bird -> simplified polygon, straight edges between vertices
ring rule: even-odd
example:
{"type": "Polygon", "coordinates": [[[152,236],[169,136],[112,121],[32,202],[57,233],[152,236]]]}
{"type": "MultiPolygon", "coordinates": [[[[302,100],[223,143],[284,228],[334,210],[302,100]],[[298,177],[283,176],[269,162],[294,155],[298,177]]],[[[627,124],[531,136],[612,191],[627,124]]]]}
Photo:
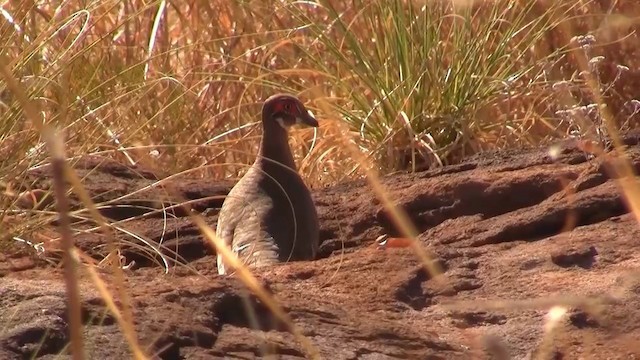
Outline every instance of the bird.
{"type": "MultiPolygon", "coordinates": [[[[288,141],[289,129],[295,125],[318,128],[318,122],[297,97],[286,92],[269,96],[262,105],[261,118],[263,132],[257,156],[254,162],[244,175],[232,188],[225,199],[218,215],[216,234],[247,267],[254,269],[282,262],[314,259],[318,251],[319,243],[319,222],[316,208],[309,190],[298,172],[288,141]]],[[[217,268],[220,275],[233,273],[218,252],[217,257],[217,268]]]]}

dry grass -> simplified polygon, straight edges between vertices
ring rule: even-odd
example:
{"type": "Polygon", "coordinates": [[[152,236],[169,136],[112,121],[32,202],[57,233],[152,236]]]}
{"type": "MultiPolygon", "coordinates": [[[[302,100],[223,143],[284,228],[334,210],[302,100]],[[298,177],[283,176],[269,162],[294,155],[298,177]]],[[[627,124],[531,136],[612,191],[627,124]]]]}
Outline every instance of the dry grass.
{"type": "MultiPolygon", "coordinates": [[[[310,99],[312,91],[320,93],[342,118],[325,118],[316,140],[310,131],[298,132],[292,141],[303,174],[314,184],[329,183],[360,175],[355,162],[337,146],[335,121],[345,122],[360,147],[383,173],[423,164],[434,166],[458,161],[463,156],[483,150],[533,144],[564,136],[576,126],[554,113],[562,107],[556,83],[566,79],[580,102],[590,101],[583,81],[572,74],[578,68],[560,24],[569,25],[573,32],[568,38],[592,30],[597,39],[588,56],[594,57],[603,51],[598,47],[626,38],[607,47],[620,47],[616,57],[607,57],[607,64],[635,66],[629,35],[634,20],[603,16],[611,10],[592,1],[496,1],[479,2],[473,7],[452,7],[444,1],[429,1],[428,11],[422,11],[422,2],[393,1],[389,2],[321,2],[317,5],[285,2],[171,2],[107,1],[86,5],[70,2],[37,6],[17,2],[5,5],[0,37],[13,72],[42,110],[43,120],[66,130],[69,155],[104,152],[128,162],[149,160],[169,174],[200,167],[199,175],[214,178],[238,176],[251,161],[259,137],[258,118],[260,101],[275,91],[291,91],[311,101],[311,110],[318,110],[317,96],[310,99]],[[508,3],[519,4],[504,11],[508,3]]],[[[21,109],[7,90],[3,89],[2,146],[5,174],[15,175],[44,159],[36,129],[21,119],[21,109]]],[[[619,113],[620,103],[633,98],[632,90],[621,84],[612,88],[619,113]]]]}
{"type": "MultiPolygon", "coordinates": [[[[306,99],[322,121],[318,132],[298,131],[291,141],[302,174],[313,187],[366,175],[383,202],[392,207],[394,199],[387,199],[376,176],[397,170],[431,167],[454,163],[471,154],[485,150],[544,144],[569,136],[601,142],[608,135],[620,150],[615,132],[635,126],[640,103],[635,97],[640,86],[637,28],[640,4],[615,0],[377,1],[346,1],[288,2],[280,1],[144,2],[136,0],[93,2],[9,2],[1,4],[0,47],[10,73],[0,85],[0,178],[4,191],[0,221],[6,240],[24,239],[34,229],[51,220],[56,212],[37,210],[17,210],[17,193],[31,186],[24,181],[27,170],[51,161],[44,146],[42,124],[64,132],[66,154],[73,159],[86,154],[103,154],[129,163],[144,163],[167,175],[191,170],[191,176],[220,179],[239,176],[252,161],[260,134],[257,124],[261,100],[274,92],[289,91],[306,99]],[[23,102],[5,85],[14,77],[29,99],[23,102]]],[[[634,184],[622,177],[619,184],[634,213],[640,216],[640,197],[634,184]]],[[[138,346],[132,331],[130,310],[126,306],[118,317],[135,352],[138,346]]],[[[392,212],[410,237],[416,236],[401,214],[392,212]]],[[[629,176],[632,170],[623,164],[613,171],[629,176]]],[[[111,226],[97,215],[95,221],[105,229],[111,226]]],[[[84,199],[91,214],[97,214],[94,204],[84,199]]],[[[428,255],[416,247],[428,267],[428,255]]],[[[73,181],[75,193],[81,194],[77,179],[73,181]]]]}

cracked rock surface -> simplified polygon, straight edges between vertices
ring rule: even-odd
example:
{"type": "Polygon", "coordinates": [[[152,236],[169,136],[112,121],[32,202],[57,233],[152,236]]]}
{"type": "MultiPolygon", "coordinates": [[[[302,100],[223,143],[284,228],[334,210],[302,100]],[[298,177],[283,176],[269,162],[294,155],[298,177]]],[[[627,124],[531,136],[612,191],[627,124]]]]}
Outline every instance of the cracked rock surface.
{"type": "MultiPolygon", "coordinates": [[[[419,239],[445,273],[433,279],[410,248],[378,249],[374,240],[381,235],[400,235],[365,181],[355,181],[312,191],[322,225],[319,260],[281,264],[255,274],[324,359],[496,359],[499,352],[508,354],[507,358],[522,359],[547,351],[553,359],[640,359],[640,228],[603,160],[592,159],[569,143],[562,145],[559,158],[551,159],[546,148],[477,155],[461,164],[430,171],[384,177],[382,182],[392,198],[403,208],[420,231],[419,239]],[[550,341],[543,328],[549,308],[565,303],[566,311],[550,341]]],[[[237,279],[217,276],[215,255],[183,208],[170,206],[182,200],[193,200],[192,209],[203,213],[208,224],[215,227],[216,213],[232,183],[211,183],[204,180],[176,179],[159,182],[153,173],[92,156],[73,165],[102,212],[125,230],[117,233],[127,260],[136,263],[127,273],[126,286],[132,299],[137,337],[148,353],[159,359],[258,359],[266,352],[283,359],[309,358],[304,346],[256,299],[249,296],[255,317],[246,316],[245,288],[237,279]],[[160,257],[142,253],[143,241],[161,248],[170,267],[167,275],[158,264],[160,257]]],[[[42,359],[65,358],[69,341],[64,282],[60,270],[21,249],[0,255],[0,359],[42,359]]],[[[86,352],[91,359],[123,359],[132,356],[116,319],[108,310],[85,271],[80,271],[86,352]]],[[[99,259],[106,253],[104,234],[86,232],[76,235],[77,247],[99,259]]],[[[626,137],[628,155],[637,173],[640,168],[640,147],[636,137],[626,137]]],[[[31,174],[33,187],[46,190],[50,187],[50,170],[45,167],[31,174]]],[[[47,255],[56,258],[58,242],[44,243],[47,255]]],[[[94,226],[76,219],[75,229],[88,229],[94,226]]],[[[43,228],[54,239],[55,227],[43,228]]],[[[109,283],[107,271],[99,273],[109,283]]]]}

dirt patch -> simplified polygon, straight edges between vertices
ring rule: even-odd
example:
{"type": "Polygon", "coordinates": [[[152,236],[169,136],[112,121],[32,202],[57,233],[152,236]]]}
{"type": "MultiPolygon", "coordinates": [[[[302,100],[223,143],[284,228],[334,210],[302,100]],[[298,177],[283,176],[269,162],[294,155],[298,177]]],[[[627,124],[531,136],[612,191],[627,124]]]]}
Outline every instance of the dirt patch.
{"type": "MultiPolygon", "coordinates": [[[[516,359],[537,354],[544,337],[545,316],[554,300],[591,299],[567,304],[567,314],[554,337],[551,355],[558,359],[599,358],[631,359],[640,356],[640,283],[637,276],[640,259],[637,242],[640,230],[604,165],[567,143],[562,146],[558,159],[551,159],[546,148],[485,154],[469,159],[460,165],[413,174],[383,177],[383,185],[421,231],[420,238],[444,270],[445,284],[430,277],[409,248],[378,249],[374,240],[381,235],[398,236],[398,231],[364,180],[313,191],[321,222],[321,255],[317,261],[282,264],[256,274],[326,359],[453,359],[490,358],[486,349],[502,344],[501,350],[516,359]],[[530,302],[524,306],[497,306],[496,301],[530,302]]],[[[160,359],[226,358],[257,359],[265,349],[289,359],[306,357],[304,349],[256,298],[249,297],[258,329],[247,315],[244,288],[236,279],[217,276],[214,254],[182,208],[173,206],[185,199],[215,227],[216,214],[232,183],[211,184],[204,180],[170,178],[159,180],[152,172],[92,156],[74,165],[101,212],[118,224],[115,235],[122,243],[126,260],[136,262],[128,272],[127,284],[134,303],[136,327],[141,342],[160,359]],[[167,275],[157,263],[170,264],[167,275]]],[[[65,310],[65,290],[60,271],[25,250],[3,254],[0,264],[0,354],[4,359],[45,358],[67,350],[68,332],[65,310]]],[[[127,358],[131,356],[119,326],[83,273],[83,314],[87,351],[91,358],[127,358]]],[[[77,246],[99,259],[106,253],[104,236],[90,231],[94,226],[79,212],[74,227],[86,231],[76,236],[77,246]]],[[[49,189],[50,171],[45,167],[31,173],[32,189],[49,189]]],[[[627,136],[628,152],[637,169],[640,164],[640,149],[635,136],[627,136]]],[[[46,255],[55,254],[57,241],[45,244],[46,255]]],[[[83,208],[75,197],[73,207],[83,208]]]]}

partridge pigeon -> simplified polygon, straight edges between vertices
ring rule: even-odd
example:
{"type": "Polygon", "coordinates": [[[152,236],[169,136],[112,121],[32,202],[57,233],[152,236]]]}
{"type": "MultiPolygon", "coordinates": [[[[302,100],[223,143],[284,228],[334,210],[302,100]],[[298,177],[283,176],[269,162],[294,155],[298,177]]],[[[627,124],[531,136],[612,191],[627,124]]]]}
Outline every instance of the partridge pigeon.
{"type": "MultiPolygon", "coordinates": [[[[308,189],[298,173],[288,142],[288,128],[296,124],[318,128],[318,122],[296,97],[288,94],[278,94],[270,97],[264,102],[262,109],[262,122],[263,134],[256,160],[227,196],[219,213],[216,233],[248,267],[253,268],[291,260],[309,260],[315,258],[319,245],[319,227],[316,209],[308,189]]],[[[230,273],[219,254],[217,258],[218,274],[230,273]]]]}

